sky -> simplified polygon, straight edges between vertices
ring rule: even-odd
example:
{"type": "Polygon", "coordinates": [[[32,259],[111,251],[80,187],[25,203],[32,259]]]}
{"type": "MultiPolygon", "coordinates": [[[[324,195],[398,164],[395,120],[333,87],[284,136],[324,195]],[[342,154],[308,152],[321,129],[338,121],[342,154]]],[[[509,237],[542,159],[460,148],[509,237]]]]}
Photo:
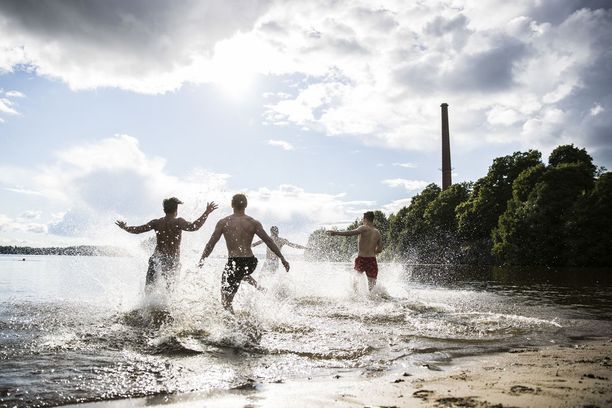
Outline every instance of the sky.
{"type": "Polygon", "coordinates": [[[278,224],[282,235],[301,244],[315,228],[347,225],[368,209],[394,213],[431,182],[441,184],[440,103],[449,103],[453,182],[474,181],[483,176],[495,157],[538,148],[545,159],[555,146],[571,143],[587,149],[597,164],[612,169],[612,4],[608,1],[551,0],[301,1],[91,0],[1,0],[0,5],[0,245],[124,244],[135,240],[112,223],[119,218],[135,226],[162,215],[162,198],[176,196],[185,202],[178,215],[192,220],[203,212],[209,200],[221,205],[196,237],[203,245],[218,218],[229,213],[231,195],[242,191],[249,197],[248,213],[261,220],[266,228],[278,224]]]}

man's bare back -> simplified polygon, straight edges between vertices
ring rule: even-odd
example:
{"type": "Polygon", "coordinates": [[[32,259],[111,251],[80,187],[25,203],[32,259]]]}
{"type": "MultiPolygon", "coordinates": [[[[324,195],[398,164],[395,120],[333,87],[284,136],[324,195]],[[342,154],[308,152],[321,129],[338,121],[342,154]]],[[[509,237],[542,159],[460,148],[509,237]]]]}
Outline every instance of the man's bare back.
{"type": "Polygon", "coordinates": [[[228,253],[228,258],[245,257],[254,257],[251,249],[252,241],[255,235],[260,237],[277,257],[281,258],[286,269],[289,270],[289,265],[271,237],[265,231],[261,223],[253,218],[241,212],[235,212],[235,213],[222,219],[218,222],[212,235],[204,250],[199,264],[203,264],[205,258],[209,256],[222,235],[225,240],[228,253]]]}
{"type": "Polygon", "coordinates": [[[225,240],[228,252],[228,257],[248,257],[253,256],[251,248],[252,241],[258,229],[263,230],[261,223],[249,216],[244,214],[242,215],[232,214],[220,220],[217,225],[222,227],[222,234],[225,240]]]}
{"type": "Polygon", "coordinates": [[[182,231],[187,229],[190,223],[182,218],[174,218],[170,216],[160,218],[150,221],[149,223],[156,234],[156,242],[155,253],[162,255],[176,257],[180,256],[180,245],[182,237],[182,231]]]}
{"type": "Polygon", "coordinates": [[[381,239],[381,235],[378,229],[372,226],[362,225],[356,230],[360,231],[358,238],[358,256],[367,257],[374,257],[381,251],[378,249],[382,249],[381,239]]]}

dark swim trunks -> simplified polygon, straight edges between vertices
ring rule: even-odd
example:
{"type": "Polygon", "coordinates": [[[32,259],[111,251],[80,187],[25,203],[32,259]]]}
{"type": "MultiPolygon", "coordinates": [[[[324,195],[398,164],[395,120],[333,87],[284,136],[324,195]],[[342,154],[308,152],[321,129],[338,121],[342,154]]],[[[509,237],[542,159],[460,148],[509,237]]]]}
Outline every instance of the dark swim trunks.
{"type": "Polygon", "coordinates": [[[254,256],[250,257],[230,257],[224,269],[222,276],[222,291],[233,296],[236,293],[243,278],[253,273],[257,267],[258,259],[254,256]]]}
{"type": "Polygon", "coordinates": [[[146,279],[146,284],[145,288],[148,288],[156,283],[160,276],[164,278],[167,290],[171,288],[175,282],[177,272],[180,267],[179,259],[178,257],[155,254],[149,258],[149,264],[146,279]]]}
{"type": "Polygon", "coordinates": [[[375,279],[377,278],[378,271],[378,267],[376,257],[364,257],[358,256],[355,260],[354,269],[359,272],[365,272],[367,277],[375,279]]]}

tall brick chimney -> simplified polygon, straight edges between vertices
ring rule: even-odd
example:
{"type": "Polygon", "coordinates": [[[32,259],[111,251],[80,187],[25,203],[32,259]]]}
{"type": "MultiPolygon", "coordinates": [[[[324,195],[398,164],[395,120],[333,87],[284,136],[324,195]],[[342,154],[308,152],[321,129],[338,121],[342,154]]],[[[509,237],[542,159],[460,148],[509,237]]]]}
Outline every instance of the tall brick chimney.
{"type": "Polygon", "coordinates": [[[441,103],[442,123],[442,190],[445,190],[452,185],[451,168],[450,139],[449,131],[448,108],[448,103],[441,103]]]}

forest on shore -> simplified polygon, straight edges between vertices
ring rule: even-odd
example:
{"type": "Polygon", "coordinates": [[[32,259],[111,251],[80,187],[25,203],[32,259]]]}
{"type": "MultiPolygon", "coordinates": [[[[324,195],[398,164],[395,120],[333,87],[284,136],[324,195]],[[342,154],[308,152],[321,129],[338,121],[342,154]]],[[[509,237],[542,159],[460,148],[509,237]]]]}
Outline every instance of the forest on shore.
{"type": "Polygon", "coordinates": [[[114,257],[129,256],[129,253],[122,248],[111,246],[78,245],[80,246],[58,247],[39,247],[17,246],[0,246],[0,255],[50,255],[73,256],[110,256],[114,257]]]}
{"type": "MultiPolygon", "coordinates": [[[[380,211],[375,211],[375,224],[383,236],[384,251],[379,259],[405,262],[447,264],[559,266],[586,266],[593,267],[612,266],[612,173],[601,167],[596,166],[587,151],[572,145],[559,146],[553,150],[545,164],[539,151],[518,152],[494,159],[486,175],[475,182],[457,183],[443,191],[437,184],[431,184],[413,198],[408,206],[387,217],[380,211]]],[[[323,229],[318,229],[309,236],[305,257],[312,260],[350,261],[357,252],[356,237],[329,237],[323,229]]],[[[361,222],[357,220],[346,229],[356,228],[361,222]]]]}

